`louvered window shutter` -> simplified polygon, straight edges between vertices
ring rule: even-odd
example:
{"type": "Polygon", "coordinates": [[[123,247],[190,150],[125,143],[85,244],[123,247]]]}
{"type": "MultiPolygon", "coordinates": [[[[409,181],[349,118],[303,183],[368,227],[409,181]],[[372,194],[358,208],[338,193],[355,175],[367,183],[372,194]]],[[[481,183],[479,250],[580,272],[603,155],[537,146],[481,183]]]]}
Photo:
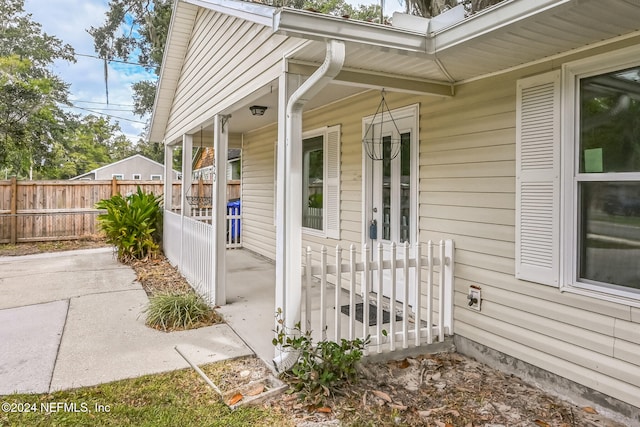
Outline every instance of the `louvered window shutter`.
{"type": "Polygon", "coordinates": [[[552,286],[559,286],[560,203],[560,70],[520,80],[517,85],[516,165],[516,278],[552,286]]]}
{"type": "Polygon", "coordinates": [[[340,164],[341,160],[340,155],[340,148],[341,129],[339,124],[328,128],[326,133],[325,154],[325,159],[326,163],[325,168],[325,178],[326,180],[324,197],[325,201],[324,207],[326,212],[325,233],[326,237],[331,238],[340,239],[340,164]]]}

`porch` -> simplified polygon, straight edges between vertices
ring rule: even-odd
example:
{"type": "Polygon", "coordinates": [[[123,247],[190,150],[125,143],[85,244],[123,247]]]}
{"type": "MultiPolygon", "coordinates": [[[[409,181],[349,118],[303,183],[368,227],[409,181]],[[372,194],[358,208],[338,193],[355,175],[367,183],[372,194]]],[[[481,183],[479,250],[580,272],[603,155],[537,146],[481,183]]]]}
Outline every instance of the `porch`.
{"type": "MultiPolygon", "coordinates": [[[[302,301],[306,301],[302,308],[303,330],[311,330],[314,342],[323,339],[338,340],[345,337],[349,339],[371,335],[368,357],[389,357],[389,353],[406,354],[421,354],[452,349],[448,338],[453,334],[452,315],[452,286],[435,286],[445,275],[436,270],[440,254],[445,254],[446,242],[442,242],[442,251],[437,243],[421,261],[426,261],[433,256],[430,263],[426,262],[416,270],[414,261],[398,259],[398,267],[402,270],[405,263],[412,270],[424,274],[426,294],[419,300],[425,302],[414,314],[407,304],[390,305],[380,292],[376,296],[377,300],[368,300],[374,309],[369,313],[369,306],[364,306],[361,292],[356,291],[356,282],[347,278],[336,295],[336,286],[327,282],[320,263],[310,262],[315,277],[304,279],[302,301]],[[416,317],[415,313],[423,313],[423,319],[432,318],[431,323],[416,317]],[[370,319],[365,327],[363,319],[370,319]]],[[[258,356],[271,366],[275,351],[272,341],[274,334],[276,308],[275,303],[275,266],[273,262],[248,250],[239,249],[226,251],[226,286],[227,304],[217,309],[231,327],[252,349],[258,356]]],[[[348,273],[352,266],[354,273],[365,264],[351,263],[349,259],[343,259],[342,271],[348,273]]],[[[445,264],[453,265],[453,259],[449,257],[445,264]]],[[[325,268],[325,272],[336,272],[331,268],[325,268]]]]}

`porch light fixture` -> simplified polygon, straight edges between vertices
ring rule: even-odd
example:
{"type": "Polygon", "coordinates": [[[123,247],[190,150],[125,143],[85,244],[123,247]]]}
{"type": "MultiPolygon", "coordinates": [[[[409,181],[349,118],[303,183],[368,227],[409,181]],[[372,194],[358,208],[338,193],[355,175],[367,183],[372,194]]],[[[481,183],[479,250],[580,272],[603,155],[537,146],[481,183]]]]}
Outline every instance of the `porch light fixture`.
{"type": "Polygon", "coordinates": [[[367,127],[362,141],[367,155],[371,160],[391,160],[398,156],[401,150],[400,132],[388,106],[385,99],[385,92],[383,88],[381,92],[381,100],[376,111],[367,127]],[[383,132],[385,124],[392,124],[391,132],[383,132]]]}
{"type": "Polygon", "coordinates": [[[250,110],[252,115],[255,116],[263,116],[268,107],[264,106],[252,105],[254,106],[249,107],[250,110]]]}

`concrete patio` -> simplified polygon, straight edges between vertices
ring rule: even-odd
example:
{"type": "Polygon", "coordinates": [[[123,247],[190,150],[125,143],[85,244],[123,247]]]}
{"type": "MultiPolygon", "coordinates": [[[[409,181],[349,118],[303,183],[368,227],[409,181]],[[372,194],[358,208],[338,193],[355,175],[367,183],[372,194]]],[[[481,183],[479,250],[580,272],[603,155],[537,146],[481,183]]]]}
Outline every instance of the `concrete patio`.
{"type": "Polygon", "coordinates": [[[146,327],[142,313],[148,301],[147,295],[135,278],[132,269],[117,262],[110,248],[15,257],[0,257],[0,395],[15,393],[41,393],[103,383],[133,377],[185,368],[190,366],[175,350],[176,345],[193,363],[200,365],[251,354],[251,350],[226,323],[188,331],[165,333],[146,327]]]}

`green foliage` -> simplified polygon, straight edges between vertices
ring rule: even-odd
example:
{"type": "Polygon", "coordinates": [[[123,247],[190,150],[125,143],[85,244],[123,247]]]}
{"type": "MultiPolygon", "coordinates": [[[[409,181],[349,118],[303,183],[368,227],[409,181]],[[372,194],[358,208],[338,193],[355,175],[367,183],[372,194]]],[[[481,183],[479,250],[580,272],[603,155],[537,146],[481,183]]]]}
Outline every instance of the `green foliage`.
{"type": "Polygon", "coordinates": [[[72,46],[63,44],[61,40],[42,32],[41,25],[31,20],[31,15],[24,12],[24,0],[0,0],[0,167],[6,175],[26,176],[30,171],[41,172],[51,167],[51,159],[56,150],[56,143],[64,133],[66,126],[71,117],[58,106],[68,104],[68,85],[55,76],[49,69],[55,60],[75,61],[72,46]]]}
{"type": "Polygon", "coordinates": [[[369,343],[369,336],[364,340],[357,338],[353,340],[342,339],[340,343],[323,340],[314,345],[310,330],[303,334],[299,323],[291,330],[284,325],[281,308],[277,310],[277,318],[276,337],[272,342],[275,347],[300,353],[298,360],[289,372],[285,372],[283,376],[293,387],[293,391],[299,393],[300,398],[310,404],[321,404],[324,398],[339,393],[344,386],[350,384],[356,380],[358,375],[356,367],[362,356],[364,350],[369,343]]]}
{"type": "Polygon", "coordinates": [[[215,314],[205,301],[193,292],[179,294],[166,294],[154,296],[150,298],[148,306],[145,311],[147,318],[146,322],[150,326],[165,331],[190,329],[194,328],[207,321],[215,314]]]}
{"type": "MultiPolygon", "coordinates": [[[[170,22],[173,0],[111,0],[103,25],[96,27],[92,27],[87,30],[94,40],[95,51],[106,61],[118,58],[127,61],[132,60],[137,62],[159,75],[162,58],[170,22]]],[[[149,81],[142,81],[131,86],[134,92],[134,111],[141,116],[152,111],[155,94],[155,82],[149,81]]],[[[108,76],[105,70],[105,84],[108,76]]]]}
{"type": "Polygon", "coordinates": [[[162,212],[160,205],[161,196],[156,196],[152,193],[145,193],[138,187],[137,192],[125,197],[119,194],[108,199],[102,200],[96,204],[96,208],[106,210],[106,213],[99,215],[98,220],[102,229],[106,233],[107,242],[115,245],[118,253],[118,259],[123,262],[129,262],[135,260],[140,260],[155,256],[160,249],[154,234],[161,226],[162,212]]]}

